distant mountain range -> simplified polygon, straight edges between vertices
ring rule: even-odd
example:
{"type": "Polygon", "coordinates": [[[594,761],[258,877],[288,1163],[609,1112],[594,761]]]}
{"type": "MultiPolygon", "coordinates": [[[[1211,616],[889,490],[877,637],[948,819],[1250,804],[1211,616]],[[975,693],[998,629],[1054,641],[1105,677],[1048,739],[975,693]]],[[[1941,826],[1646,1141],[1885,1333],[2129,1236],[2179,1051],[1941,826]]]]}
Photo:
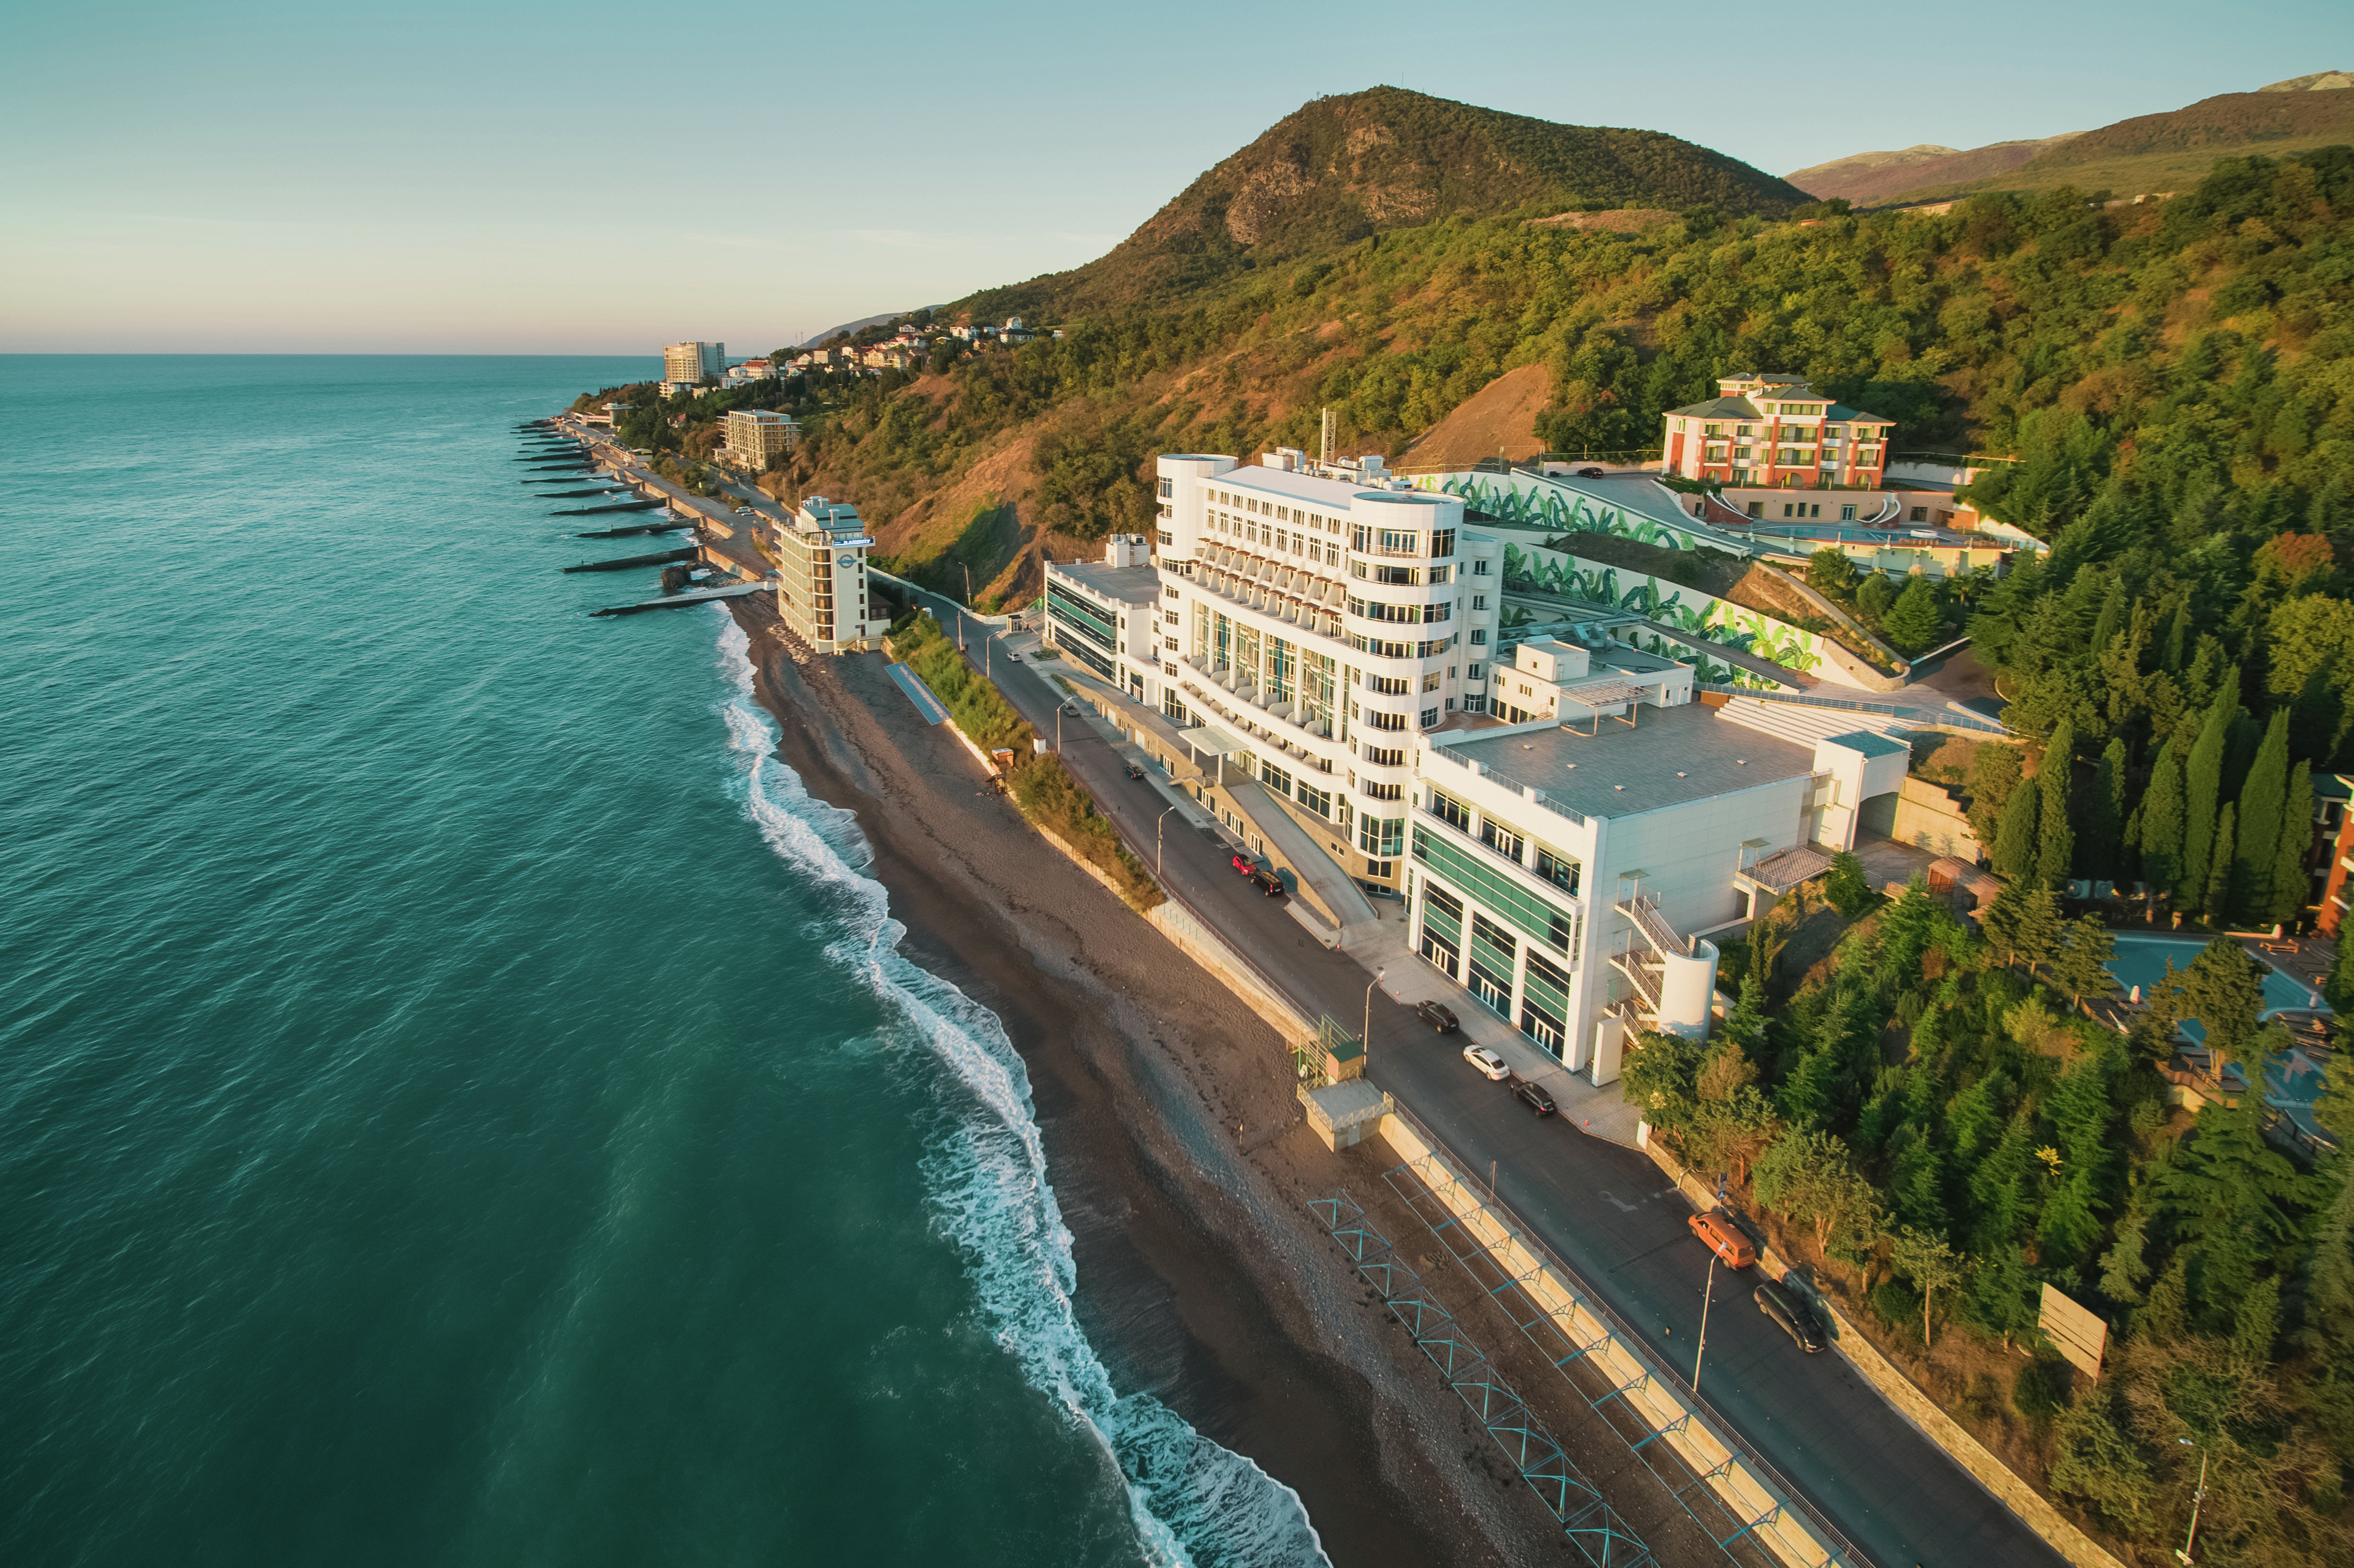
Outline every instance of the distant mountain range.
{"type": "Polygon", "coordinates": [[[2099,129],[2033,140],[2005,141],[1966,151],[1933,144],[1855,154],[1793,172],[1788,182],[1819,199],[1844,198],[1860,207],[1935,201],[1985,189],[2106,188],[2120,196],[2181,189],[2196,183],[2219,158],[2256,154],[2272,156],[2354,139],[2354,73],[2332,70],[2295,78],[2248,92],[2222,94],[2169,112],[2134,117],[2099,129]]]}
{"type": "Polygon", "coordinates": [[[1311,101],[1202,175],[1108,254],[1078,269],[986,292],[960,304],[982,318],[1125,306],[1166,299],[1267,263],[1337,251],[1372,234],[1457,217],[1492,217],[1528,208],[1532,217],[1579,207],[1684,209],[1706,206],[1732,214],[1778,216],[1808,199],[1805,191],[1731,157],[1659,132],[1559,124],[1386,87],[1311,101]]]}

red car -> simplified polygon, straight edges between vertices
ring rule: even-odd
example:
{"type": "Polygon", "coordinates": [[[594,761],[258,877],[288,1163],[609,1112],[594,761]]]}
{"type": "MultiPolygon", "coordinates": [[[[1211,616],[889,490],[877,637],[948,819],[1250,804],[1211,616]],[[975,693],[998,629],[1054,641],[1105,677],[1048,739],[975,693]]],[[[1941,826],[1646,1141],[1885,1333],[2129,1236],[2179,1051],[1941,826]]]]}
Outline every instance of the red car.
{"type": "Polygon", "coordinates": [[[1254,875],[1257,869],[1256,863],[1250,856],[1238,853],[1230,854],[1230,864],[1237,873],[1246,876],[1254,875]]]}

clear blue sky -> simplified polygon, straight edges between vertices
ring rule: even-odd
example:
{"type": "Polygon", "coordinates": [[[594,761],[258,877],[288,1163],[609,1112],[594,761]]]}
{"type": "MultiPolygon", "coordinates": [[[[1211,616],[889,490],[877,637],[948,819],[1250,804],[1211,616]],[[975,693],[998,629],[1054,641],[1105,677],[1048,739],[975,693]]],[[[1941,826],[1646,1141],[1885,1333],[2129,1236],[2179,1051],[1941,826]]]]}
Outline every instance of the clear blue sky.
{"type": "Polygon", "coordinates": [[[2088,127],[2354,61],[2354,8],[2338,0],[2278,0],[2259,9],[2172,1],[1908,6],[1448,5],[824,5],[730,0],[690,5],[199,5],[16,7],[0,69],[0,350],[649,352],[666,339],[720,338],[739,356],[842,322],[1074,265],[1100,253],[1199,174],[1310,98],[1385,82],[1554,121],[1659,128],[1779,173],[1853,152],[1932,142],[1963,147],[2088,127]]]}

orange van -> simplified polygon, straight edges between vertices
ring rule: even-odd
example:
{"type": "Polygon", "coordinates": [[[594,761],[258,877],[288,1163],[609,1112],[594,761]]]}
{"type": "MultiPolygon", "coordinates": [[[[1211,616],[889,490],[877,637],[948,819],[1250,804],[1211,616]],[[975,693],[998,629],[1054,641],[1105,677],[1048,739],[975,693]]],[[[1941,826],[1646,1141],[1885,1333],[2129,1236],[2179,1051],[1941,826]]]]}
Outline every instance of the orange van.
{"type": "Polygon", "coordinates": [[[1738,1269],[1753,1266],[1756,1260],[1756,1250],[1746,1235],[1721,1210],[1691,1215],[1689,1223],[1691,1229],[1728,1267],[1738,1269]]]}

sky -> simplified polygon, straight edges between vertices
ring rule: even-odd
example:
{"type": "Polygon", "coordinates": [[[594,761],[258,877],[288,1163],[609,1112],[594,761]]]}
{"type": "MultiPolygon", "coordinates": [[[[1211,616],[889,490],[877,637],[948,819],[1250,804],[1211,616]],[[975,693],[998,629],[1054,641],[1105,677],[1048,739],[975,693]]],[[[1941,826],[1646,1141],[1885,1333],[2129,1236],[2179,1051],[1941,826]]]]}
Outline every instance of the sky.
{"type": "Polygon", "coordinates": [[[1779,174],[1856,152],[1932,142],[1958,147],[2082,129],[2354,62],[2354,8],[2338,0],[2279,0],[2250,8],[2179,1],[1797,8],[1694,0],[1674,7],[1546,3],[1078,5],[539,4],[49,5],[18,3],[0,67],[0,352],[653,353],[668,340],[720,340],[739,358],[856,318],[910,309],[1081,263],[1106,250],[1195,177],[1310,99],[1385,83],[1557,122],[1660,129],[1779,174]]]}

